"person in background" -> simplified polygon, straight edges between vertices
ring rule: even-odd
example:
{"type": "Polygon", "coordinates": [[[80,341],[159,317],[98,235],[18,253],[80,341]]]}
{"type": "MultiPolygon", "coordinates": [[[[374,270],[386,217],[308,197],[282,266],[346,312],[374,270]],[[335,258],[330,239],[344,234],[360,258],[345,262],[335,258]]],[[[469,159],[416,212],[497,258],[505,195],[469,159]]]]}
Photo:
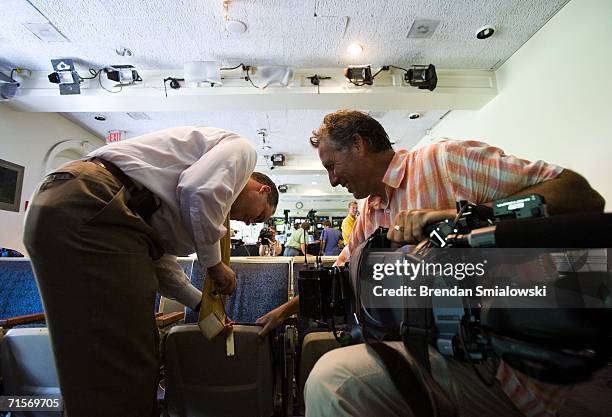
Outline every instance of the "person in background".
{"type": "Polygon", "coordinates": [[[281,255],[281,247],[280,243],[276,238],[276,227],[272,225],[262,229],[259,236],[259,245],[260,243],[259,252],[259,256],[274,256],[281,255]]]}
{"type": "Polygon", "coordinates": [[[310,224],[308,222],[304,222],[300,224],[298,223],[295,224],[295,231],[291,235],[285,246],[285,249],[283,255],[286,256],[297,256],[302,255],[306,253],[306,246],[308,242],[308,229],[310,228],[310,224]]]}
{"type": "Polygon", "coordinates": [[[341,228],[342,232],[342,238],[345,246],[348,246],[351,233],[353,229],[356,222],[358,211],[358,205],[356,201],[351,201],[348,205],[348,214],[342,222],[341,228]]]}
{"type": "Polygon", "coordinates": [[[341,250],[340,246],[342,238],[342,233],[338,230],[331,227],[332,225],[330,221],[327,220],[323,222],[324,229],[321,235],[321,252],[326,256],[336,256],[340,254],[341,250]]]}

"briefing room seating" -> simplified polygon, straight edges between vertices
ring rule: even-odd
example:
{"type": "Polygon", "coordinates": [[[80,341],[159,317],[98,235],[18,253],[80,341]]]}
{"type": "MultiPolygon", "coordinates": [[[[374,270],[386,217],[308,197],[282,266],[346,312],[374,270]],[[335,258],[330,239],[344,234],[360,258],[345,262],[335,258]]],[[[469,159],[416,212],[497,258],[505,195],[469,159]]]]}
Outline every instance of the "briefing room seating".
{"type": "MultiPolygon", "coordinates": [[[[55,367],[47,328],[15,328],[8,331],[0,343],[0,366],[3,378],[3,384],[4,390],[2,395],[9,396],[33,396],[60,397],[60,390],[55,367]]],[[[37,413],[31,412],[23,414],[13,412],[11,416],[20,416],[24,415],[31,416],[50,417],[61,416],[60,412],[41,411],[37,413]]]]}
{"type": "Polygon", "coordinates": [[[42,303],[29,259],[25,258],[0,258],[0,328],[6,331],[10,327],[32,325],[40,327],[44,325],[44,317],[42,303]]]}
{"type": "MultiPolygon", "coordinates": [[[[291,281],[292,265],[291,258],[281,257],[231,257],[230,267],[236,272],[237,287],[235,294],[227,299],[226,310],[229,317],[238,323],[253,323],[258,318],[274,308],[282,304],[288,300],[291,293],[291,281]]],[[[195,262],[191,276],[192,285],[201,290],[204,284],[205,274],[198,262],[195,262]]],[[[199,313],[191,311],[187,311],[185,323],[197,323],[199,313]]]]}
{"type": "MultiPolygon", "coordinates": [[[[239,324],[253,324],[258,318],[274,308],[286,302],[292,294],[292,259],[285,257],[231,257],[230,267],[236,272],[237,288],[235,294],[228,298],[226,302],[226,311],[229,317],[239,324]]],[[[296,333],[294,328],[289,325],[282,326],[272,338],[272,351],[275,364],[274,370],[276,382],[274,397],[282,401],[276,401],[276,409],[283,413],[291,413],[293,405],[292,395],[293,391],[294,348],[296,333]]],[[[204,285],[205,274],[196,260],[191,276],[192,284],[201,290],[204,285]]],[[[185,323],[198,323],[198,313],[187,309],[185,323]]],[[[260,327],[255,327],[248,331],[259,331],[260,327]]]]}
{"type": "Polygon", "coordinates": [[[216,337],[209,341],[202,334],[197,325],[174,326],[168,334],[165,346],[166,378],[166,394],[165,401],[167,415],[171,417],[186,417],[190,416],[207,417],[241,416],[248,417],[271,417],[274,411],[274,398],[273,394],[274,378],[270,341],[267,337],[260,341],[257,336],[260,326],[234,325],[234,337],[235,355],[228,358],[226,352],[226,338],[222,336],[216,337]]]}

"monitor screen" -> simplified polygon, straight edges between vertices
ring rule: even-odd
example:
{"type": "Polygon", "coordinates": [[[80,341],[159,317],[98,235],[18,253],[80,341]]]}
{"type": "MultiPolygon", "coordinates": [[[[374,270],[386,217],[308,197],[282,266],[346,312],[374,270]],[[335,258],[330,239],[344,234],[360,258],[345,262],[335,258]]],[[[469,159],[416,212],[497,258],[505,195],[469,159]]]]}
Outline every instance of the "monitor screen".
{"type": "Polygon", "coordinates": [[[4,160],[0,159],[0,209],[5,210],[18,212],[20,207],[22,186],[24,173],[24,167],[4,160]]]}

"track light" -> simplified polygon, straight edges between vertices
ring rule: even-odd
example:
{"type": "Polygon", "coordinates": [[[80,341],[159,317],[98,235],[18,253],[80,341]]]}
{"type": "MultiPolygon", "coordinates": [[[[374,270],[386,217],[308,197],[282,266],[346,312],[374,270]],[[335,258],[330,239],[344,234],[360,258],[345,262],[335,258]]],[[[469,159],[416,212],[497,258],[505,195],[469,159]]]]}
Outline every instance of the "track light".
{"type": "Polygon", "coordinates": [[[142,81],[142,79],[136,70],[134,66],[130,65],[114,65],[104,69],[105,73],[106,73],[109,80],[117,82],[117,86],[125,86],[134,84],[134,83],[142,81]]]}
{"type": "Polygon", "coordinates": [[[222,85],[221,73],[220,70],[221,66],[219,62],[215,61],[195,61],[191,62],[184,63],[184,77],[187,83],[199,83],[204,82],[208,83],[212,86],[217,85],[222,85]]]}
{"type": "Polygon", "coordinates": [[[52,59],[51,61],[54,71],[54,72],[48,75],[48,78],[51,83],[59,84],[60,95],[65,95],[80,94],[80,86],[81,78],[77,73],[72,59],[52,59]]]}
{"type": "Polygon", "coordinates": [[[373,78],[371,68],[368,64],[367,66],[351,66],[347,67],[344,71],[344,75],[348,80],[348,81],[357,86],[369,85],[373,85],[373,78]]]}
{"type": "Polygon", "coordinates": [[[10,99],[14,97],[20,84],[15,80],[13,78],[2,73],[0,73],[0,99],[10,99]]]}
{"type": "Polygon", "coordinates": [[[271,156],[271,160],[273,164],[273,166],[284,166],[285,162],[285,155],[281,153],[277,153],[279,154],[274,154],[271,156]]]}
{"type": "Polygon", "coordinates": [[[436,88],[437,84],[437,76],[434,64],[429,64],[428,66],[424,65],[413,65],[405,72],[404,77],[405,81],[410,85],[417,88],[422,89],[427,89],[432,91],[436,88]]]}

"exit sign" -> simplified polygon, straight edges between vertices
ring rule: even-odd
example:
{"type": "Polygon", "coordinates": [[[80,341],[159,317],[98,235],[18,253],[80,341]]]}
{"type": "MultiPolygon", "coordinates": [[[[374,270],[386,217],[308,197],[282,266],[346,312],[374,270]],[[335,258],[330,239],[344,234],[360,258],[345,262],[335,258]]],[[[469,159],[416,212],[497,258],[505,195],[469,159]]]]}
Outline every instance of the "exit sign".
{"type": "Polygon", "coordinates": [[[108,131],[106,139],[106,142],[109,143],[117,142],[121,141],[126,138],[125,137],[126,131],[118,130],[114,130],[112,131],[108,131]]]}

